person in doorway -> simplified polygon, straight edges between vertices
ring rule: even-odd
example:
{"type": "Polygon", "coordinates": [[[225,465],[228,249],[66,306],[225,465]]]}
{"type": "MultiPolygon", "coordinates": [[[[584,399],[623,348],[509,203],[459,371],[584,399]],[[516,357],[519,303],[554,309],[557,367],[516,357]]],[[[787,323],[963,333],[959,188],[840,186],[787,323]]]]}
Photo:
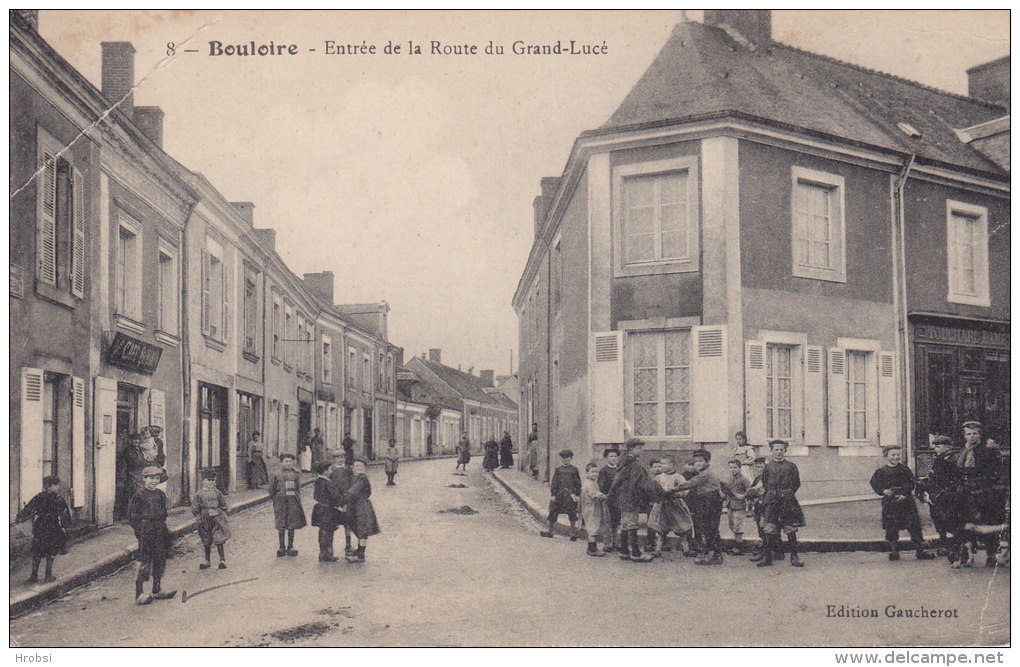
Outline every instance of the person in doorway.
{"type": "Polygon", "coordinates": [[[42,560],[46,560],[44,582],[55,582],[53,571],[54,558],[58,555],[66,554],[67,532],[71,522],[70,510],[66,502],[59,494],[61,481],[57,476],[48,476],[43,479],[43,491],[32,498],[17,515],[15,523],[21,523],[31,520],[33,524],[31,548],[32,562],[32,569],[28,584],[38,584],[39,567],[42,560]]]}
{"type": "Polygon", "coordinates": [[[308,446],[310,450],[312,460],[310,464],[314,467],[320,462],[324,461],[332,463],[326,455],[324,442],[319,428],[314,428],[308,442],[308,446]]]}
{"type": "Polygon", "coordinates": [[[307,522],[300,499],[300,475],[294,455],[288,452],[280,454],[281,464],[269,485],[269,495],[273,502],[275,524],[278,532],[279,546],[277,557],[290,556],[295,558],[299,552],[293,548],[295,531],[306,526],[307,522]]]}
{"type": "Polygon", "coordinates": [[[192,512],[197,518],[197,530],[203,546],[204,554],[204,561],[199,565],[200,569],[207,569],[211,567],[210,559],[212,545],[216,545],[219,558],[219,569],[226,569],[224,545],[230,537],[230,530],[227,518],[228,506],[224,496],[216,487],[216,471],[209,470],[202,473],[202,488],[196,494],[192,502],[192,512]]]}
{"type": "Polygon", "coordinates": [[[390,438],[388,442],[388,447],[385,454],[384,470],[387,477],[387,486],[395,485],[394,478],[397,474],[400,455],[395,439],[390,438]]]}
{"type": "Polygon", "coordinates": [[[514,462],[513,457],[513,442],[509,432],[504,430],[502,438],[499,444],[499,457],[500,467],[504,469],[508,469],[512,467],[514,462]]]}
{"type": "Polygon", "coordinates": [[[533,422],[531,432],[527,438],[525,467],[529,471],[533,478],[537,479],[539,467],[538,466],[538,424],[533,422]]]}
{"type": "Polygon", "coordinates": [[[130,501],[144,486],[143,471],[148,467],[163,467],[159,463],[161,459],[165,461],[165,457],[160,457],[156,444],[152,439],[147,427],[140,433],[129,436],[129,443],[121,455],[122,465],[125,475],[125,497],[130,501]]]}
{"type": "Polygon", "coordinates": [[[264,446],[259,431],[254,431],[247,445],[248,461],[248,480],[249,488],[255,489],[260,488],[268,483],[268,472],[264,456],[264,446]]]}
{"type": "Polygon", "coordinates": [[[157,486],[165,473],[160,467],[148,466],[142,470],[143,487],[131,498],[128,509],[128,520],[134,531],[138,544],[139,569],[135,580],[135,599],[137,605],[147,605],[155,599],[169,599],[175,596],[176,590],[162,591],[161,583],[172,543],[172,539],[166,523],[168,508],[166,495],[157,486]],[[151,574],[152,580],[151,594],[145,593],[144,588],[151,574]]]}
{"type": "Polygon", "coordinates": [[[333,541],[335,532],[339,526],[344,523],[344,516],[340,508],[342,500],[342,496],[330,476],[332,465],[329,461],[323,461],[317,464],[315,471],[317,475],[314,488],[314,498],[316,502],[312,512],[311,525],[319,528],[318,540],[319,544],[319,562],[334,562],[338,560],[333,551],[333,541]]]}
{"type": "Polygon", "coordinates": [[[355,442],[348,432],[341,444],[344,454],[344,466],[349,468],[353,463],[355,456],[354,450],[355,442]]]}
{"type": "Polygon", "coordinates": [[[464,474],[466,474],[466,467],[471,458],[470,449],[470,442],[466,431],[462,433],[462,436],[459,443],[459,454],[456,467],[455,468],[455,472],[463,465],[464,474]]]}
{"type": "Polygon", "coordinates": [[[933,554],[924,549],[919,515],[913,497],[916,491],[916,481],[912,472],[908,467],[902,464],[902,450],[896,446],[883,447],[885,464],[877,469],[870,480],[870,484],[875,493],[882,497],[881,521],[890,550],[888,557],[891,562],[900,560],[898,541],[900,530],[907,530],[911,538],[918,560],[929,560],[935,558],[933,554]]]}
{"type": "Polygon", "coordinates": [[[371,499],[371,485],[366,473],[368,464],[362,459],[356,459],[352,468],[354,480],[350,488],[342,495],[342,503],[347,509],[347,521],[358,540],[358,546],[355,552],[347,556],[347,562],[364,562],[368,538],[379,533],[380,529],[371,499]]]}
{"type": "Polygon", "coordinates": [[[796,465],[785,459],[788,443],[783,440],[774,440],[769,443],[772,461],[766,464],[761,477],[763,493],[762,502],[762,531],[764,535],[763,556],[757,563],[758,567],[772,566],[774,556],[782,549],[781,533],[787,534],[790,556],[790,565],[794,567],[803,567],[798,552],[796,535],[798,528],[805,525],[804,515],[795,495],[800,486],[799,470],[796,465]]]}

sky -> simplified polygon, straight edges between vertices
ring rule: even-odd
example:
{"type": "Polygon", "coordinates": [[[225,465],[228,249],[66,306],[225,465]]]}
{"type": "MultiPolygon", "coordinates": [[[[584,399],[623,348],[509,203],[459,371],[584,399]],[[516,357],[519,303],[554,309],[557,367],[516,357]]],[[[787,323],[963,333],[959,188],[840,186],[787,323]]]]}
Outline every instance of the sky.
{"type": "MultiPolygon", "coordinates": [[[[576,136],[605,123],[681,20],[702,20],[702,11],[584,12],[515,12],[127,11],[41,11],[39,33],[69,62],[100,88],[101,41],[131,41],[135,47],[136,105],[156,105],[164,110],[164,149],[184,165],[205,175],[228,200],[255,202],[255,226],[277,229],[277,250],[295,274],[331,270],[336,274],[335,299],[342,303],[389,302],[389,340],[405,349],[405,359],[436,346],[448,365],[507,373],[517,364],[517,318],[510,303],[532,246],[534,227],[532,204],[542,176],[560,176],[576,136]],[[268,57],[211,56],[209,43],[246,44],[297,44],[299,54],[268,57]],[[576,43],[606,48],[603,55],[513,55],[512,44],[519,39],[524,44],[576,43]],[[376,54],[326,54],[328,40],[337,45],[375,46],[376,54]],[[433,40],[444,50],[475,44],[478,54],[431,54],[433,40]],[[485,55],[489,42],[504,49],[503,55],[485,55]],[[422,47],[422,55],[408,55],[409,41],[422,47]],[[382,53],[389,42],[402,48],[399,54],[382,53]]],[[[772,36],[780,42],[914,80],[954,93],[967,94],[966,68],[1009,54],[1009,11],[775,11],[772,36]]]]}

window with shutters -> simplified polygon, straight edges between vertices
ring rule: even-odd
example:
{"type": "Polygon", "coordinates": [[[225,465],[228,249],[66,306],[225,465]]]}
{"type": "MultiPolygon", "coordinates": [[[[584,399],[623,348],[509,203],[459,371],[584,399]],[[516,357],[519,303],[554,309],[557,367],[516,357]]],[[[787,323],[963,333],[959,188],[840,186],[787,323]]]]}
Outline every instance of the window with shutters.
{"type": "Polygon", "coordinates": [[[83,173],[74,168],[69,160],[58,156],[66,148],[40,127],[37,138],[37,161],[40,172],[37,178],[36,281],[37,291],[66,305],[74,305],[67,293],[80,299],[84,297],[87,251],[87,233],[85,181],[83,173]]]}
{"type": "Polygon", "coordinates": [[[847,431],[847,439],[851,441],[867,441],[873,437],[874,421],[874,415],[870,414],[870,405],[869,394],[875,389],[870,386],[869,360],[871,356],[868,352],[848,350],[845,355],[846,363],[847,431]]]}
{"type": "Polygon", "coordinates": [[[692,432],[691,403],[691,335],[689,330],[681,330],[654,332],[631,332],[627,337],[631,370],[632,423],[635,436],[689,438],[692,432]]]}
{"type": "Polygon", "coordinates": [[[384,354],[379,353],[378,357],[377,380],[376,390],[379,392],[383,392],[385,385],[384,379],[385,369],[384,354]]]}
{"type": "Polygon", "coordinates": [[[371,368],[371,355],[367,353],[363,354],[361,374],[359,378],[359,384],[364,392],[368,393],[371,388],[372,379],[371,368]]]}
{"type": "Polygon", "coordinates": [[[792,175],[792,227],[791,231],[793,276],[846,283],[844,208],[844,179],[839,176],[793,166],[792,175]]]}
{"type": "Polygon", "coordinates": [[[206,248],[203,253],[203,289],[202,316],[203,334],[218,342],[226,342],[227,324],[229,320],[229,297],[228,278],[223,247],[212,238],[206,237],[206,248]]]}
{"type": "Polygon", "coordinates": [[[285,370],[292,371],[293,355],[293,339],[296,337],[293,331],[292,319],[293,320],[291,308],[288,305],[285,309],[285,314],[282,343],[283,347],[282,353],[285,370]]]}
{"type": "Polygon", "coordinates": [[[177,267],[176,254],[170,246],[161,242],[158,253],[159,262],[157,279],[158,283],[158,327],[160,331],[176,336],[178,331],[178,304],[177,267]]]}
{"type": "Polygon", "coordinates": [[[272,321],[273,333],[272,358],[277,361],[281,359],[282,353],[280,349],[281,331],[282,333],[281,316],[281,305],[278,299],[274,296],[273,303],[273,316],[272,321]]]}
{"type": "Polygon", "coordinates": [[[635,275],[698,270],[699,264],[698,197],[697,160],[693,156],[617,167],[614,171],[615,210],[616,256],[617,275],[635,275]]]}
{"type": "Polygon", "coordinates": [[[947,204],[947,227],[948,301],[956,303],[984,306],[990,306],[988,263],[988,221],[986,208],[950,201],[947,204]]]}
{"type": "Polygon", "coordinates": [[[322,340],[322,382],[325,384],[332,384],[332,343],[330,337],[323,335],[322,340]]]}
{"type": "Polygon", "coordinates": [[[766,349],[766,415],[767,437],[771,439],[777,438],[789,440],[794,437],[793,425],[794,407],[793,403],[794,357],[794,346],[769,344],[766,349]]]}
{"type": "Polygon", "coordinates": [[[351,389],[358,389],[357,378],[357,372],[358,368],[357,359],[357,354],[355,349],[351,348],[348,353],[348,384],[351,389]]]}
{"type": "Polygon", "coordinates": [[[394,359],[393,355],[389,355],[387,359],[386,389],[387,393],[393,393],[394,390],[393,385],[395,375],[394,370],[394,359]]]}
{"type": "Polygon", "coordinates": [[[115,282],[115,313],[137,321],[141,320],[141,224],[122,211],[118,211],[119,230],[117,244],[115,282]]]}
{"type": "Polygon", "coordinates": [[[258,271],[252,266],[245,264],[244,273],[243,318],[244,323],[243,342],[243,352],[251,360],[257,360],[259,355],[258,344],[259,336],[258,295],[257,285],[258,271]]]}

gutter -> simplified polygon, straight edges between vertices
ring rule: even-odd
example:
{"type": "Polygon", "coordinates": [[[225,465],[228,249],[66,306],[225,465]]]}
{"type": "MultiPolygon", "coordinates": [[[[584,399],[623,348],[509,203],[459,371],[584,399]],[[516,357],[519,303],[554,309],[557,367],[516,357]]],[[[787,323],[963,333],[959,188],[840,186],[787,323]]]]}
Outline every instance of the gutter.
{"type": "Polygon", "coordinates": [[[893,182],[893,236],[897,247],[894,256],[894,300],[897,310],[897,343],[901,350],[900,377],[902,390],[900,394],[900,405],[902,418],[901,435],[906,448],[906,457],[908,461],[914,461],[912,401],[911,370],[912,366],[909,342],[909,333],[905,255],[905,215],[904,192],[906,183],[915,162],[916,154],[911,154],[904,167],[893,182]]]}

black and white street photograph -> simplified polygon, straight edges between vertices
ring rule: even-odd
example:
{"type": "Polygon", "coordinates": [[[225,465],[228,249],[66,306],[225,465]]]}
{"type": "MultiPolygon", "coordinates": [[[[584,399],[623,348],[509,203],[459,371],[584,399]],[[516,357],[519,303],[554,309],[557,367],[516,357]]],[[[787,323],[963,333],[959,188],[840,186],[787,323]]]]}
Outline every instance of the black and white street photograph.
{"type": "Polygon", "coordinates": [[[253,659],[249,648],[285,648],[268,660],[320,657],[301,648],[365,649],[338,660],[764,660],[779,664],[1005,664],[1011,651],[1010,9],[278,10],[9,10],[9,660],[23,662],[253,659]],[[600,648],[680,649],[676,652],[596,654],[600,648]],[[386,655],[385,648],[448,649],[439,653],[386,655]]]}

